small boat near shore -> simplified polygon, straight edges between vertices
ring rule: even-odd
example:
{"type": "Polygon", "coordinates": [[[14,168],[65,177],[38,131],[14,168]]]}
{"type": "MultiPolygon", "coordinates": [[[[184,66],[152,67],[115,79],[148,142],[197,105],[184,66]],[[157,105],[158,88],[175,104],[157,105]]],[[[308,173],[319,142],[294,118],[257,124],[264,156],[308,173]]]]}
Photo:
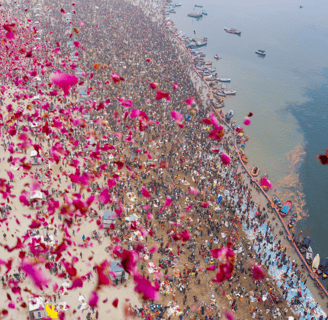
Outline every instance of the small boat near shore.
{"type": "Polygon", "coordinates": [[[280,212],[281,215],[284,216],[288,215],[292,207],[292,202],[291,200],[287,200],[283,206],[283,207],[280,212]]]}
{"type": "Polygon", "coordinates": [[[199,18],[203,16],[203,14],[201,13],[191,13],[187,15],[190,17],[197,18],[199,18]]]}
{"type": "Polygon", "coordinates": [[[235,95],[236,93],[236,91],[232,90],[224,90],[224,93],[227,95],[235,95]]]}
{"type": "Polygon", "coordinates": [[[305,257],[306,260],[309,265],[311,264],[313,257],[313,251],[311,246],[310,245],[306,252],[305,257]]]}
{"type": "Polygon", "coordinates": [[[323,278],[324,280],[327,279],[328,275],[328,258],[326,257],[325,259],[321,259],[320,263],[318,267],[318,274],[323,274],[323,278]]]}
{"type": "Polygon", "coordinates": [[[203,10],[202,9],[202,14],[205,15],[207,15],[207,12],[203,10]]]}
{"type": "Polygon", "coordinates": [[[317,253],[313,260],[312,267],[312,271],[315,273],[317,273],[320,262],[320,255],[318,254],[317,253]]]}
{"type": "Polygon", "coordinates": [[[227,78],[218,78],[217,80],[221,82],[225,82],[230,83],[231,81],[231,79],[227,78]]]}
{"type": "Polygon", "coordinates": [[[220,59],[218,55],[217,54],[213,57],[217,60],[219,60],[220,59]]]}
{"type": "Polygon", "coordinates": [[[291,228],[296,224],[297,220],[297,213],[295,212],[290,219],[288,225],[289,228],[291,228]]]}
{"type": "Polygon", "coordinates": [[[200,5],[195,5],[195,7],[198,7],[202,8],[204,6],[200,5]]]}
{"type": "Polygon", "coordinates": [[[242,153],[241,158],[244,163],[247,163],[248,162],[248,158],[244,153],[243,155],[242,153]]]}
{"type": "Polygon", "coordinates": [[[181,3],[177,3],[176,5],[175,3],[175,7],[180,7],[181,5],[181,3]]]}
{"type": "MultiPolygon", "coordinates": [[[[309,249],[311,241],[310,237],[306,237],[303,241],[301,245],[300,244],[300,249],[299,249],[303,254],[309,249]]],[[[319,266],[320,268],[320,265],[319,266]]]]}
{"type": "Polygon", "coordinates": [[[272,196],[273,200],[273,201],[278,208],[281,208],[282,206],[282,204],[278,197],[275,195],[272,196]]]}
{"type": "Polygon", "coordinates": [[[238,30],[233,28],[229,29],[228,28],[224,28],[224,30],[228,33],[232,34],[241,35],[241,31],[238,30]]]}
{"type": "Polygon", "coordinates": [[[211,75],[204,78],[206,79],[204,80],[208,81],[212,81],[216,79],[214,75],[211,75]]]}
{"type": "Polygon", "coordinates": [[[251,175],[254,177],[258,176],[258,175],[260,171],[259,167],[253,167],[251,171],[251,175]]]}

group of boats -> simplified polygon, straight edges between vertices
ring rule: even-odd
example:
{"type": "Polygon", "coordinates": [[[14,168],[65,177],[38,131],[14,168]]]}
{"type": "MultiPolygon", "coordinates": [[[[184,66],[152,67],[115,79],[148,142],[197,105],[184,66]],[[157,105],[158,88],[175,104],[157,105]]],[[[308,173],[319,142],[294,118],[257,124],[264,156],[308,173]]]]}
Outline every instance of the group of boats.
{"type": "Polygon", "coordinates": [[[322,274],[322,279],[325,280],[328,278],[328,258],[320,259],[320,255],[318,254],[317,253],[313,259],[313,251],[310,245],[311,241],[310,237],[305,237],[303,240],[303,235],[302,231],[300,231],[295,241],[300,252],[304,255],[305,255],[305,259],[310,266],[311,266],[312,272],[320,277],[322,274]]]}
{"type": "MultiPolygon", "coordinates": [[[[198,18],[202,17],[203,15],[207,15],[207,12],[203,10],[201,12],[197,13],[192,13],[188,14],[189,17],[198,18]]],[[[204,6],[200,5],[195,5],[195,7],[203,8],[202,7],[204,6]]]]}
{"type": "Polygon", "coordinates": [[[189,40],[186,44],[186,47],[191,49],[195,49],[195,48],[207,45],[207,38],[205,37],[201,39],[199,39],[193,38],[189,40]]]}
{"type": "MultiPolygon", "coordinates": [[[[209,99],[206,102],[209,107],[220,108],[224,107],[224,102],[222,97],[231,94],[235,94],[235,92],[230,90],[226,90],[226,86],[222,85],[220,80],[225,80],[225,78],[217,78],[216,68],[212,66],[213,61],[205,59],[206,55],[198,48],[190,48],[190,42],[196,39],[191,39],[184,36],[179,36],[185,43],[192,57],[193,63],[199,74],[203,76],[205,81],[208,81],[213,93],[213,97],[214,97],[216,101],[209,99]]],[[[208,39],[204,38],[203,40],[205,41],[208,39]]]]}
{"type": "Polygon", "coordinates": [[[181,3],[177,3],[169,6],[166,6],[166,13],[176,13],[175,9],[176,7],[180,7],[181,5],[181,3]]]}

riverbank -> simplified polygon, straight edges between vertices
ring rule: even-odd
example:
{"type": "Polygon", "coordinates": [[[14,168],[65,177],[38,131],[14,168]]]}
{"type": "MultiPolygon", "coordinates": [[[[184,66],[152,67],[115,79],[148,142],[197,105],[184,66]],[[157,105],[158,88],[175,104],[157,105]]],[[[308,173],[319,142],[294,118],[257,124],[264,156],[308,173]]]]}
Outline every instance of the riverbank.
{"type": "MultiPolygon", "coordinates": [[[[283,224],[277,220],[277,214],[271,211],[270,216],[270,220],[275,227],[273,231],[274,236],[277,241],[281,241],[286,248],[288,248],[292,260],[299,265],[304,265],[304,262],[296,252],[294,248],[290,244],[290,242],[287,238],[287,234],[284,228],[282,228],[283,224]]],[[[203,98],[203,102],[207,101],[208,95],[213,94],[208,86],[204,85],[204,80],[200,77],[198,73],[194,68],[190,68],[190,74],[195,86],[198,90],[200,94],[203,98]]],[[[316,285],[318,281],[310,280],[307,284],[308,287],[315,300],[321,305],[322,309],[326,312],[328,311],[327,306],[323,301],[322,303],[322,297],[319,293],[318,289],[316,285]]],[[[172,36],[174,40],[176,46],[179,46],[183,60],[190,58],[190,56],[182,43],[176,37],[172,36]]],[[[257,190],[254,189],[253,195],[257,202],[261,204],[261,207],[266,207],[268,203],[267,197],[258,194],[257,190]]],[[[151,11],[149,6],[145,5],[145,12],[154,18],[156,15],[158,23],[162,24],[162,16],[158,15],[158,10],[151,11]]],[[[245,181],[249,181],[250,175],[243,171],[243,174],[245,181]]],[[[270,203],[270,207],[273,205],[270,203]]]]}

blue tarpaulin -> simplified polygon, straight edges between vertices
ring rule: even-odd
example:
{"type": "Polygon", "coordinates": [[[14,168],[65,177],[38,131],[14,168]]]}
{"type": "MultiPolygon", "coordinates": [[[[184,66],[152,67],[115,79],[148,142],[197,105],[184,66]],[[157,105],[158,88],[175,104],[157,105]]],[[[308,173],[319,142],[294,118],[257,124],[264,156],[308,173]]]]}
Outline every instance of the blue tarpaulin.
{"type": "Polygon", "coordinates": [[[288,212],[289,206],[287,205],[285,205],[281,211],[282,211],[282,212],[287,214],[288,212]]]}

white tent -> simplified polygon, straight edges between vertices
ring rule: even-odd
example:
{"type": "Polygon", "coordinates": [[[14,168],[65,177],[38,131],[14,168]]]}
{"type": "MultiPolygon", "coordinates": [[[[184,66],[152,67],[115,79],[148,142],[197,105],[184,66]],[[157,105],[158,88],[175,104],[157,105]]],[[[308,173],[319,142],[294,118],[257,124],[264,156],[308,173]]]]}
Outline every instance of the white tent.
{"type": "Polygon", "coordinates": [[[30,200],[37,199],[41,199],[41,200],[43,199],[43,195],[41,191],[34,191],[30,197],[30,200]]]}
{"type": "Polygon", "coordinates": [[[44,312],[45,306],[45,302],[43,297],[37,297],[35,298],[29,299],[29,308],[30,316],[34,318],[32,319],[43,319],[45,315],[45,310],[44,312]]]}
{"type": "Polygon", "coordinates": [[[34,157],[38,155],[37,151],[36,150],[32,150],[30,156],[30,157],[34,157]]]}
{"type": "Polygon", "coordinates": [[[29,300],[29,311],[33,311],[41,309],[40,308],[40,307],[44,309],[45,305],[44,297],[38,297],[30,299],[29,300]]]}

